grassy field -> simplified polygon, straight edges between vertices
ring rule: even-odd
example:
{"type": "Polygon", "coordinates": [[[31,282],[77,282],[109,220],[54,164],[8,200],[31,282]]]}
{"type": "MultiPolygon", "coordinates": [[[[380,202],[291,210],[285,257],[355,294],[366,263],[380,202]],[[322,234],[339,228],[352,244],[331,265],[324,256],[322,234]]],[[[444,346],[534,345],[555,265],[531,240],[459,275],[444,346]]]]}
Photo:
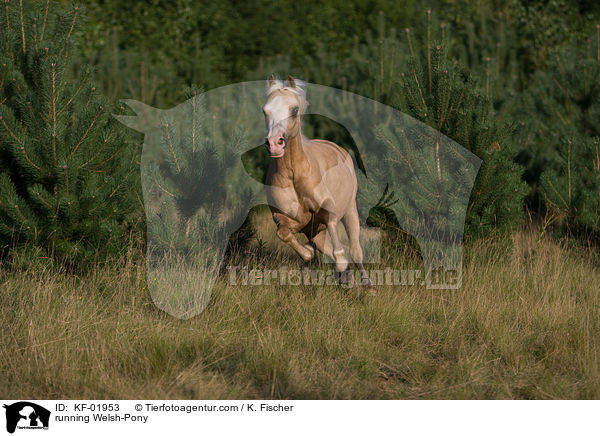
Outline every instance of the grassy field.
{"type": "MultiPolygon", "coordinates": [[[[510,243],[486,241],[467,246],[461,290],[431,291],[418,286],[380,288],[376,298],[332,286],[231,286],[219,283],[205,312],[190,320],[179,320],[157,310],[148,295],[144,263],[124,260],[124,267],[100,268],[86,276],[76,277],[39,271],[0,272],[0,321],[2,328],[0,395],[5,398],[86,399],[132,398],[211,399],[244,398],[327,399],[369,399],[600,398],[600,274],[597,258],[584,250],[571,250],[531,232],[520,232],[510,243]]],[[[275,256],[285,263],[289,254],[283,251],[275,256]]],[[[272,268],[276,258],[259,260],[272,268]]]]}

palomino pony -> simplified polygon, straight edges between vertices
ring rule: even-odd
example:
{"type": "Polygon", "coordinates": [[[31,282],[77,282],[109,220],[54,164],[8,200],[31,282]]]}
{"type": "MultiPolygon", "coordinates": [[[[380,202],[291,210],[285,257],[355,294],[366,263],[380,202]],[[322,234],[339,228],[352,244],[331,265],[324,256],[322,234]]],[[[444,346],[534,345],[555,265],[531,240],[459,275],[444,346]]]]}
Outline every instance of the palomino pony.
{"type": "Polygon", "coordinates": [[[316,257],[316,248],[335,262],[335,269],[339,274],[347,269],[348,262],[337,232],[337,224],[341,219],[349,238],[351,259],[360,272],[363,285],[368,286],[371,294],[375,293],[363,264],[363,254],[359,239],[360,226],[356,202],[357,182],[353,161],[347,151],[330,141],[314,139],[310,140],[303,136],[301,130],[301,116],[306,112],[307,104],[305,90],[289,75],[285,84],[271,76],[267,81],[267,101],[263,108],[268,135],[264,143],[271,158],[266,181],[267,197],[279,238],[295,250],[305,262],[316,257]],[[304,233],[310,242],[302,246],[294,236],[298,232],[304,233]]]}

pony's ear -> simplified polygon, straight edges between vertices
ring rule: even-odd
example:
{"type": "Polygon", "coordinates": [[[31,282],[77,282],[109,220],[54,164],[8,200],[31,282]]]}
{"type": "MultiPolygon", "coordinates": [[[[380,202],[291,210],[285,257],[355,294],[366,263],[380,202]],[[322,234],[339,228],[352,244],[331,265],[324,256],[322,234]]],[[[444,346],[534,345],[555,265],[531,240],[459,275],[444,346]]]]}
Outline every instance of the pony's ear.
{"type": "Polygon", "coordinates": [[[266,88],[266,96],[270,95],[273,91],[280,89],[282,89],[284,86],[283,82],[275,78],[276,77],[272,74],[271,74],[267,81],[266,88]]]}
{"type": "Polygon", "coordinates": [[[296,84],[294,78],[290,75],[288,75],[287,80],[287,86],[291,88],[296,88],[296,84]]]}

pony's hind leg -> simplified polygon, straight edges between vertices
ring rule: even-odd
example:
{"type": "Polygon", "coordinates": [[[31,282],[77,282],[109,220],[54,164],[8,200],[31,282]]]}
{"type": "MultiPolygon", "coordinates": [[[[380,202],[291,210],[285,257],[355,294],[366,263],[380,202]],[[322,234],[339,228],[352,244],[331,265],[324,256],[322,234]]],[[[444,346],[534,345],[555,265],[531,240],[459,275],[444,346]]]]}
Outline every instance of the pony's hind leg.
{"type": "Polygon", "coordinates": [[[333,252],[333,248],[331,243],[327,236],[327,228],[325,228],[312,237],[309,243],[304,246],[314,250],[312,243],[316,249],[325,255],[331,260],[334,261],[333,252]]]}
{"type": "MultiPolygon", "coordinates": [[[[328,229],[326,228],[316,234],[305,247],[314,247],[326,256],[333,262],[337,263],[333,253],[333,247],[328,236],[328,229]]],[[[353,286],[354,278],[351,270],[346,269],[340,272],[336,270],[335,275],[337,282],[345,286],[353,286]]]]}
{"type": "Polygon", "coordinates": [[[359,217],[355,202],[354,201],[342,220],[348,234],[350,245],[350,255],[354,263],[357,267],[361,275],[362,285],[367,286],[371,294],[375,293],[373,285],[363,264],[363,253],[359,238],[360,232],[360,224],[359,217]]]}
{"type": "Polygon", "coordinates": [[[293,224],[289,218],[282,214],[273,214],[274,220],[277,226],[277,236],[297,252],[304,261],[309,261],[313,259],[314,255],[314,251],[300,244],[297,240],[292,230],[293,224]]]}
{"type": "Polygon", "coordinates": [[[329,234],[333,248],[333,257],[335,261],[335,270],[338,272],[342,272],[346,270],[348,266],[348,262],[345,256],[345,252],[339,238],[337,231],[337,226],[339,219],[334,212],[335,208],[332,199],[326,199],[319,212],[327,226],[327,233],[329,234]]]}

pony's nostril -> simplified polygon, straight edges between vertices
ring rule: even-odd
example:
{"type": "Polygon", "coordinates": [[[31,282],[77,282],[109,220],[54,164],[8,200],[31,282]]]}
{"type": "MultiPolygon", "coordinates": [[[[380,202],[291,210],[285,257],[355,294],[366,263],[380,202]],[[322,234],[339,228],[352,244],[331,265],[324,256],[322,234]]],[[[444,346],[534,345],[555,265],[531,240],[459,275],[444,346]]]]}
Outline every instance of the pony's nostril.
{"type": "Polygon", "coordinates": [[[278,139],[278,144],[281,145],[283,144],[285,140],[283,136],[278,139]]]}

